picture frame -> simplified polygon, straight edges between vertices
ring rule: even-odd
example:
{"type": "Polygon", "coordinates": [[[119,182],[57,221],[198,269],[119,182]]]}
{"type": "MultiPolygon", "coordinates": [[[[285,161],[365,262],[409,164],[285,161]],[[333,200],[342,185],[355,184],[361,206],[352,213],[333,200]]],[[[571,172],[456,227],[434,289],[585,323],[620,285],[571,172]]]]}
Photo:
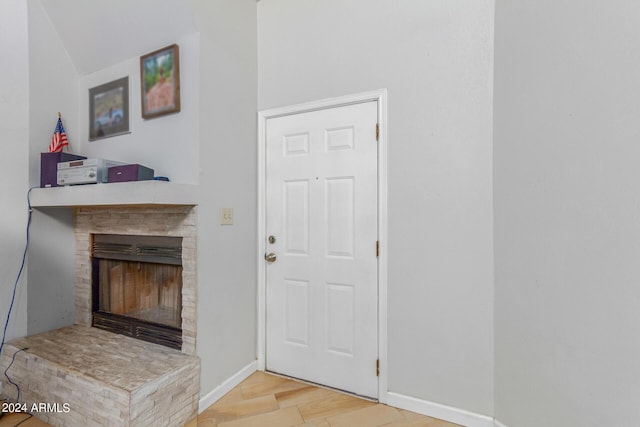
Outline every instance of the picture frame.
{"type": "Polygon", "coordinates": [[[124,134],[129,132],[129,77],[127,76],[89,89],[89,140],[92,141],[124,134]]]}
{"type": "Polygon", "coordinates": [[[141,114],[144,119],[149,119],[165,115],[179,112],[181,108],[180,103],[180,81],[179,58],[179,48],[177,44],[173,44],[144,55],[140,57],[141,89],[141,114]]]}

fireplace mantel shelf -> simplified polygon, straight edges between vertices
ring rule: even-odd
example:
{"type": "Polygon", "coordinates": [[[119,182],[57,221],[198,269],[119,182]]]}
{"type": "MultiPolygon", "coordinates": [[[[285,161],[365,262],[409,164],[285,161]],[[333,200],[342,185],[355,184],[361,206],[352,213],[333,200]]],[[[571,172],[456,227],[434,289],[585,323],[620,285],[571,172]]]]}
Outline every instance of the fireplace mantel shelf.
{"type": "Polygon", "coordinates": [[[137,182],[109,183],[48,188],[37,188],[32,190],[30,198],[32,207],[36,208],[55,207],[66,207],[140,205],[197,205],[199,185],[185,184],[157,181],[139,181],[137,182]]]}

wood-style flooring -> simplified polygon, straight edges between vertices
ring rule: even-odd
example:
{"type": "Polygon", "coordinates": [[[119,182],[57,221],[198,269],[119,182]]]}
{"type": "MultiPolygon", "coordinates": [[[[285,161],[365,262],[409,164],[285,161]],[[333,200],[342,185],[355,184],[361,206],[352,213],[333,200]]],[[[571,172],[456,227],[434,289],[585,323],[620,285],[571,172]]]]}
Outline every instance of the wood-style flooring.
{"type": "MultiPolygon", "coordinates": [[[[261,372],[253,374],[190,422],[183,427],[382,427],[459,427],[458,425],[361,399],[332,390],[261,372]]],[[[0,418],[0,427],[13,427],[19,424],[20,427],[52,427],[34,417],[30,418],[25,414],[10,414],[0,418]]]]}
{"type": "Polygon", "coordinates": [[[380,427],[460,427],[454,424],[361,399],[329,389],[313,386],[289,379],[260,372],[255,372],[230,392],[203,412],[194,420],[184,427],[380,427]]]}
{"type": "Polygon", "coordinates": [[[16,426],[23,427],[51,427],[49,424],[45,423],[34,417],[28,414],[16,413],[12,413],[10,414],[6,414],[0,418],[0,427],[12,427],[16,426]]]}

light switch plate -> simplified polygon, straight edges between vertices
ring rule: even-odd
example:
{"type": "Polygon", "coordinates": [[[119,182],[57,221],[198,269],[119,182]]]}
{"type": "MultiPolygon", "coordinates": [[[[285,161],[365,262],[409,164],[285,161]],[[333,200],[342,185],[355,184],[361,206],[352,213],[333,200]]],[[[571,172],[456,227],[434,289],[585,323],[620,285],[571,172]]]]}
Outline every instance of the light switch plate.
{"type": "Polygon", "coordinates": [[[233,208],[221,208],[220,211],[220,224],[223,225],[233,225],[233,208]]]}

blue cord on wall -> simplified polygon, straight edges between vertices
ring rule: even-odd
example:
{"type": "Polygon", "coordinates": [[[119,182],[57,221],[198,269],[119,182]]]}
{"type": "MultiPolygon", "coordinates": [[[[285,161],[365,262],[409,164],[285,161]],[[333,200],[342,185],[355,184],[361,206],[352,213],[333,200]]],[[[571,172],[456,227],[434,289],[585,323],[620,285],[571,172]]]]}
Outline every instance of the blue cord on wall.
{"type": "Polygon", "coordinates": [[[20,268],[13,287],[13,291],[11,301],[7,315],[3,333],[2,340],[0,343],[0,355],[4,346],[9,322],[15,300],[17,288],[25,266],[29,243],[29,230],[31,221],[32,213],[32,208],[30,202],[30,193],[32,189],[38,187],[30,187],[27,193],[28,215],[26,229],[26,240],[20,268]]]}

